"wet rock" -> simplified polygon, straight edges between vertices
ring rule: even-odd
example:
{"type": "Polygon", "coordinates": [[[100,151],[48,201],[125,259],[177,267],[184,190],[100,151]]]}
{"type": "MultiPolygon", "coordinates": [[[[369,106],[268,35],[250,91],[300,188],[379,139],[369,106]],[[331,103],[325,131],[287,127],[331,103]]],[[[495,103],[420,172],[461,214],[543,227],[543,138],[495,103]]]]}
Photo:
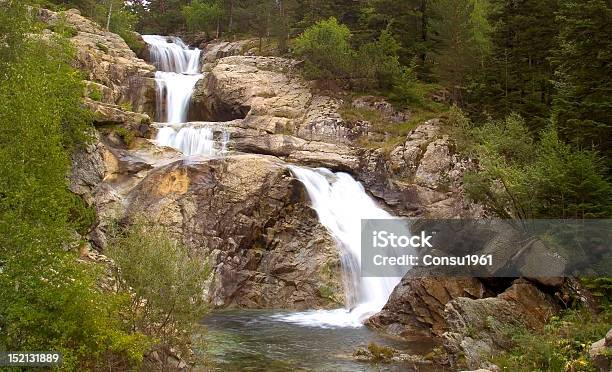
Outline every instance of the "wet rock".
{"type": "Polygon", "coordinates": [[[366,324],[374,328],[395,336],[408,337],[417,335],[426,336],[441,336],[446,329],[445,310],[445,305],[451,301],[460,297],[473,298],[482,298],[490,294],[479,280],[475,278],[443,278],[427,277],[419,278],[406,276],[398,285],[392,293],[387,303],[381,311],[368,319],[366,324]]]}

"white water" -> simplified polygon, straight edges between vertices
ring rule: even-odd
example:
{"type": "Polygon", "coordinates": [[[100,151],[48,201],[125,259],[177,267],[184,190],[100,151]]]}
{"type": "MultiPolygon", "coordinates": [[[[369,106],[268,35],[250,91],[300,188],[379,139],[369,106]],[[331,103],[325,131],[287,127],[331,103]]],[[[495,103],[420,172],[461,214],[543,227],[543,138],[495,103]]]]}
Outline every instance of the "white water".
{"type": "Polygon", "coordinates": [[[155,35],[143,35],[143,40],[148,44],[151,60],[158,69],[155,75],[157,96],[157,112],[160,120],[169,124],[159,128],[156,138],[158,145],[173,147],[188,156],[195,155],[214,155],[226,153],[229,140],[229,133],[222,132],[220,140],[216,142],[212,128],[207,126],[197,127],[186,124],[189,105],[196,84],[203,76],[199,70],[200,49],[189,49],[180,38],[155,35]]]}
{"type": "Polygon", "coordinates": [[[169,125],[160,128],[157,135],[156,140],[160,145],[172,147],[180,151],[185,155],[189,156],[194,155],[217,155],[226,153],[229,140],[229,133],[222,131],[215,141],[213,128],[209,126],[198,127],[181,125],[177,125],[173,126],[169,125]]]}
{"type": "Polygon", "coordinates": [[[382,309],[393,290],[405,272],[400,267],[394,277],[360,277],[361,253],[361,219],[384,219],[393,218],[390,214],[380,208],[366,193],[362,185],[346,173],[334,173],[325,168],[309,169],[292,166],[290,168],[294,175],[305,185],[313,207],[317,212],[319,220],[328,230],[334,238],[340,250],[344,275],[347,309],[320,310],[273,316],[277,319],[302,325],[325,327],[361,327],[367,318],[382,309]]]}
{"type": "Polygon", "coordinates": [[[143,35],[143,40],[148,44],[151,60],[158,70],[155,75],[157,91],[158,116],[165,112],[165,117],[159,119],[169,123],[184,123],[187,119],[188,106],[196,84],[203,76],[199,70],[200,49],[189,49],[180,38],[155,35],[143,35]],[[165,101],[165,107],[162,106],[165,101]]]}

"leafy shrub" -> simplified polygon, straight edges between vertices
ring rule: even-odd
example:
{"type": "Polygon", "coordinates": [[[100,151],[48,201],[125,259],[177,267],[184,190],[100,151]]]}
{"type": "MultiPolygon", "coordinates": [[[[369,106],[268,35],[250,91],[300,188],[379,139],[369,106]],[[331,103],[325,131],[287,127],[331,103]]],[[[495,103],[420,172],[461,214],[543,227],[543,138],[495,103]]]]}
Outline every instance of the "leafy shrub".
{"type": "Polygon", "coordinates": [[[89,370],[96,365],[103,365],[122,370],[136,368],[149,344],[149,338],[140,333],[134,333],[119,319],[128,297],[101,291],[96,284],[101,280],[96,265],[79,263],[75,254],[65,249],[77,243],[73,237],[75,230],[86,232],[93,216],[68,189],[69,153],[74,148],[85,143],[91,122],[81,107],[83,87],[80,77],[69,65],[74,55],[66,40],[58,37],[44,39],[25,36],[35,31],[23,2],[12,1],[3,4],[0,20],[3,41],[0,45],[0,124],[0,226],[0,350],[55,350],[63,353],[65,370],[89,370]]]}
{"type": "Polygon", "coordinates": [[[98,102],[102,100],[102,94],[100,90],[100,89],[95,86],[91,86],[89,89],[88,97],[94,101],[96,101],[98,102]]]}
{"type": "Polygon", "coordinates": [[[126,146],[131,147],[136,135],[135,136],[134,132],[124,127],[120,127],[115,130],[116,134],[122,139],[126,146]]]}
{"type": "Polygon", "coordinates": [[[386,90],[391,88],[403,74],[403,69],[399,61],[398,52],[400,48],[399,44],[388,31],[383,31],[377,41],[364,44],[359,48],[354,63],[354,73],[356,78],[363,78],[372,81],[372,87],[377,87],[386,90]]]}
{"type": "Polygon", "coordinates": [[[75,36],[79,33],[75,28],[68,24],[66,18],[65,14],[60,14],[55,24],[49,26],[50,30],[64,37],[70,38],[75,36]]]}
{"type": "Polygon", "coordinates": [[[104,44],[100,42],[98,42],[95,44],[97,48],[101,51],[105,53],[107,53],[109,52],[109,48],[104,44]]]}
{"type": "Polygon", "coordinates": [[[173,240],[165,228],[147,223],[141,218],[137,218],[133,224],[120,233],[116,234],[108,250],[108,255],[113,258],[117,266],[115,274],[120,287],[132,293],[130,311],[125,314],[126,320],[133,329],[155,338],[158,342],[158,347],[166,350],[170,348],[178,349],[184,357],[189,355],[190,336],[207,309],[203,296],[206,281],[210,271],[206,263],[189,256],[187,248],[173,240]]]}
{"type": "Polygon", "coordinates": [[[317,79],[342,79],[350,76],[354,52],[349,43],[350,35],[350,31],[347,26],[338,23],[336,19],[332,17],[327,20],[320,21],[307,29],[295,41],[294,50],[295,54],[305,60],[305,73],[308,78],[317,79]]]}

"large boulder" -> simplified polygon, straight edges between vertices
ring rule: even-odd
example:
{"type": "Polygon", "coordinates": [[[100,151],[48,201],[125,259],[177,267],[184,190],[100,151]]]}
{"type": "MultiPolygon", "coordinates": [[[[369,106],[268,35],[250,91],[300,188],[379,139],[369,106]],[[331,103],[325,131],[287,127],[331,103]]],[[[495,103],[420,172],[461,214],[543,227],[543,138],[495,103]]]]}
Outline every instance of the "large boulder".
{"type": "Polygon", "coordinates": [[[272,134],[291,134],[302,139],[338,143],[349,143],[359,135],[359,128],[351,128],[341,117],[339,113],[341,101],[327,96],[313,94],[307,84],[296,72],[299,62],[293,60],[276,57],[246,56],[231,56],[219,60],[209,73],[198,83],[192,102],[193,108],[200,111],[199,116],[206,120],[229,120],[244,117],[247,127],[263,130],[272,134]]]}

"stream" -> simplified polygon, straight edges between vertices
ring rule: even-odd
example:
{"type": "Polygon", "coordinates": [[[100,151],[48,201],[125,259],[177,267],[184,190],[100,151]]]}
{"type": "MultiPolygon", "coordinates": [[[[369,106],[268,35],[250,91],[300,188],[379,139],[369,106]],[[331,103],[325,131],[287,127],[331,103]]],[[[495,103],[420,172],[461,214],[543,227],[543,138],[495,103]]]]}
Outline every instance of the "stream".
{"type": "Polygon", "coordinates": [[[426,372],[440,370],[431,365],[415,364],[411,362],[401,362],[386,364],[373,364],[356,361],[351,355],[358,346],[366,346],[371,342],[394,347],[412,354],[425,354],[435,346],[430,339],[421,338],[410,341],[400,341],[386,337],[365,327],[335,327],[307,326],[286,322],[279,319],[292,313],[272,310],[227,310],[210,314],[202,321],[208,330],[205,336],[207,356],[214,365],[214,370],[221,371],[421,371],[426,372]]]}

